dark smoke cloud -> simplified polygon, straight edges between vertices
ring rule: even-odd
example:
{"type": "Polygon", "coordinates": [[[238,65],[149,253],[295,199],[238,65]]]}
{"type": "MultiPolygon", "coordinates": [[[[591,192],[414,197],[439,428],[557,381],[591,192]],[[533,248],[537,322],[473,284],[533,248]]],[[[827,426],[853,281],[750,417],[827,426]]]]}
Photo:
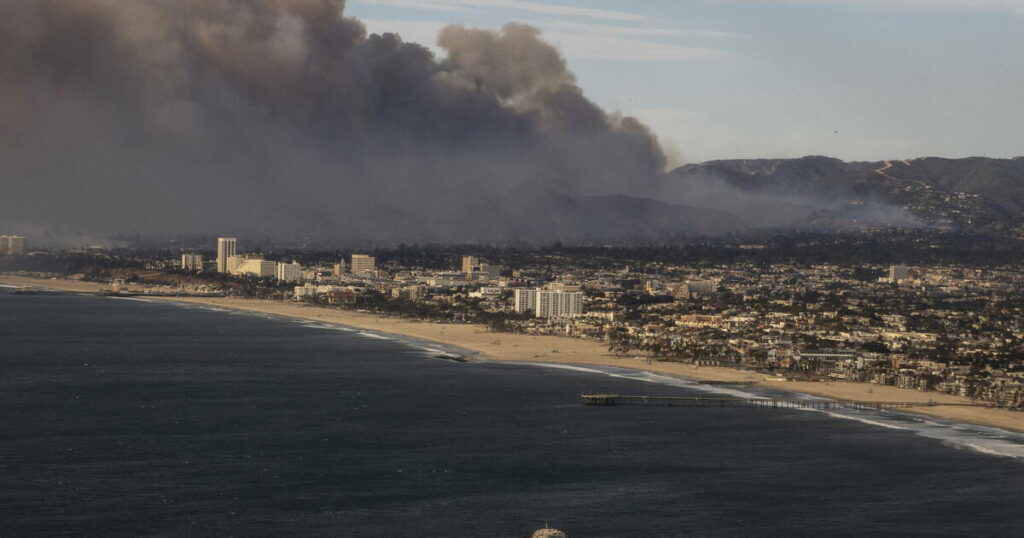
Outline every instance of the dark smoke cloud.
{"type": "Polygon", "coordinates": [[[438,38],[448,57],[438,61],[428,49],[390,34],[368,36],[361,22],[343,16],[343,0],[39,0],[0,2],[0,226],[74,233],[129,233],[159,236],[194,233],[253,235],[318,241],[543,240],[585,236],[578,220],[550,217],[550,194],[573,197],[647,193],[666,163],[654,136],[636,120],[607,113],[586,98],[560,55],[529,26],[509,24],[499,32],[448,26],[438,38]]]}

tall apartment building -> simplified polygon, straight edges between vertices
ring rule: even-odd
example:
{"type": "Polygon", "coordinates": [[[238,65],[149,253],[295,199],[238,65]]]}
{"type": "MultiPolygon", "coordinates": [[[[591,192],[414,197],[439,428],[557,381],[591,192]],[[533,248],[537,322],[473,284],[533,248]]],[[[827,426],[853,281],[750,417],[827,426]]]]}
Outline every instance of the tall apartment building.
{"type": "Polygon", "coordinates": [[[236,255],[237,239],[235,238],[218,238],[217,251],[217,272],[222,273],[228,273],[232,271],[232,269],[228,264],[228,259],[231,257],[236,255]]]}
{"type": "Polygon", "coordinates": [[[578,291],[548,290],[538,288],[536,289],[516,289],[514,296],[514,307],[517,313],[524,313],[531,310],[537,318],[550,318],[573,317],[583,313],[583,293],[578,291]]]}
{"type": "Polygon", "coordinates": [[[353,254],[351,257],[351,262],[350,266],[352,274],[369,273],[375,271],[375,258],[369,255],[357,254],[353,254]]]}
{"type": "Polygon", "coordinates": [[[276,267],[276,278],[281,281],[286,282],[296,282],[302,280],[302,269],[301,264],[294,262],[290,263],[278,263],[276,267]]]}
{"type": "Polygon", "coordinates": [[[531,311],[536,315],[537,309],[537,289],[527,289],[514,289],[514,311],[521,314],[531,311]]]}
{"type": "Polygon", "coordinates": [[[472,256],[462,256],[461,271],[464,274],[470,275],[474,273],[476,269],[480,264],[479,258],[472,256]]]}
{"type": "Polygon", "coordinates": [[[346,264],[344,260],[340,260],[337,264],[334,264],[333,269],[333,277],[341,277],[345,274],[346,270],[346,264]]]}
{"type": "Polygon", "coordinates": [[[181,261],[180,268],[184,270],[197,271],[201,271],[203,268],[203,259],[202,255],[194,254],[183,254],[181,257],[181,261]]]}
{"type": "Polygon", "coordinates": [[[20,255],[24,253],[24,237],[15,235],[2,235],[0,238],[0,254],[20,255]]]}

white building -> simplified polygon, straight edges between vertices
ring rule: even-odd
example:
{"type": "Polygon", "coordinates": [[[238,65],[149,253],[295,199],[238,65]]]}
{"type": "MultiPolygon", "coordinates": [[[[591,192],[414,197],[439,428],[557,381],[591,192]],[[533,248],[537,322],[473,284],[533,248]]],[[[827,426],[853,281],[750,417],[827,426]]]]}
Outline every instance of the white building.
{"type": "Polygon", "coordinates": [[[537,318],[549,318],[572,317],[583,314],[583,293],[578,291],[549,290],[539,289],[516,289],[514,297],[514,307],[517,313],[524,313],[531,310],[537,318]]]}
{"type": "Polygon", "coordinates": [[[896,283],[900,281],[908,279],[910,275],[910,269],[908,266],[900,265],[892,265],[889,269],[889,281],[892,283],[896,283]]]}
{"type": "Polygon", "coordinates": [[[371,273],[375,271],[375,258],[372,256],[360,254],[353,254],[351,257],[351,263],[350,265],[352,274],[371,273]]]}
{"type": "Polygon", "coordinates": [[[710,279],[706,280],[687,281],[686,284],[687,291],[691,296],[698,295],[712,295],[717,289],[719,284],[717,280],[710,279]]]}
{"type": "Polygon", "coordinates": [[[201,271],[203,268],[203,259],[202,255],[194,254],[183,254],[181,257],[180,268],[185,270],[194,271],[201,271]]]}
{"type": "Polygon", "coordinates": [[[246,260],[246,256],[240,255],[232,255],[227,258],[226,267],[227,272],[231,274],[236,274],[237,270],[246,260]]]}
{"type": "Polygon", "coordinates": [[[333,269],[333,277],[341,277],[345,274],[346,270],[346,264],[344,260],[340,260],[337,264],[334,264],[333,269]]]}
{"type": "Polygon", "coordinates": [[[227,273],[232,272],[232,268],[229,267],[228,262],[229,258],[236,255],[237,242],[237,238],[218,238],[217,249],[217,272],[222,273],[227,273]]]}
{"type": "Polygon", "coordinates": [[[306,298],[313,298],[319,295],[347,289],[346,287],[334,285],[319,285],[312,283],[306,283],[300,286],[295,286],[294,291],[294,299],[299,300],[306,298]]]}
{"type": "Polygon", "coordinates": [[[462,256],[462,263],[461,272],[464,274],[470,275],[474,273],[476,269],[480,264],[480,260],[474,256],[462,256]]]}
{"type": "Polygon", "coordinates": [[[514,292],[514,308],[516,312],[522,314],[528,311],[537,312],[537,289],[516,289],[514,292]]]}
{"type": "Polygon", "coordinates": [[[302,280],[302,268],[301,264],[294,262],[290,263],[277,263],[276,270],[276,278],[281,281],[286,282],[296,282],[302,280]]]}
{"type": "Polygon", "coordinates": [[[247,275],[261,277],[276,277],[277,262],[261,259],[263,258],[246,258],[239,266],[234,269],[234,274],[239,275],[247,275]]]}
{"type": "Polygon", "coordinates": [[[0,254],[25,254],[25,238],[21,236],[0,236],[0,254]]]}
{"type": "Polygon", "coordinates": [[[15,235],[0,235],[0,254],[20,255],[24,253],[24,237],[15,235]]]}
{"type": "Polygon", "coordinates": [[[706,279],[704,280],[696,280],[686,281],[682,283],[675,288],[674,295],[677,298],[693,298],[711,295],[715,293],[719,286],[719,281],[714,279],[706,279]]]}

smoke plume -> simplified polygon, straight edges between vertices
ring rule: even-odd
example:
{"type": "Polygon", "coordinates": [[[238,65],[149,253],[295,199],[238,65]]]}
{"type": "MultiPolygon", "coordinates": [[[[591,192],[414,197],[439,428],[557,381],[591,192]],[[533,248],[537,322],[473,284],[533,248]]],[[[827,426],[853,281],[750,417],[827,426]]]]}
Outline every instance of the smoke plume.
{"type": "Polygon", "coordinates": [[[0,223],[1,227],[153,235],[192,234],[245,234],[327,241],[439,241],[572,238],[587,235],[576,218],[560,216],[550,201],[621,194],[644,195],[666,163],[655,137],[637,120],[605,112],[585,97],[560,54],[529,26],[511,23],[497,32],[448,26],[438,39],[447,56],[438,60],[429,49],[391,34],[368,35],[360,21],[344,16],[344,0],[38,0],[0,2],[0,223]]]}

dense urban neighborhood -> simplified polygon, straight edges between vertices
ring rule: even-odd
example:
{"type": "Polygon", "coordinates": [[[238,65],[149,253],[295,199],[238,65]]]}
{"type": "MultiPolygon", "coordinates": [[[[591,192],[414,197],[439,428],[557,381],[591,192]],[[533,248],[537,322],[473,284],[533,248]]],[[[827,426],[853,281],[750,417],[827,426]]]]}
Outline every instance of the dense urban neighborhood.
{"type": "Polygon", "coordinates": [[[219,238],[216,251],[109,251],[101,248],[13,253],[3,258],[3,272],[106,282],[109,293],[254,297],[304,302],[423,320],[485,324],[495,331],[563,336],[603,341],[611,354],[753,370],[780,380],[848,380],[960,395],[1010,408],[1024,408],[1024,275],[1016,265],[983,260],[909,264],[827,263],[793,255],[789,261],[772,255],[770,241],[697,249],[652,248],[623,250],[612,247],[575,248],[405,247],[368,252],[241,252],[242,239],[219,238]]]}

